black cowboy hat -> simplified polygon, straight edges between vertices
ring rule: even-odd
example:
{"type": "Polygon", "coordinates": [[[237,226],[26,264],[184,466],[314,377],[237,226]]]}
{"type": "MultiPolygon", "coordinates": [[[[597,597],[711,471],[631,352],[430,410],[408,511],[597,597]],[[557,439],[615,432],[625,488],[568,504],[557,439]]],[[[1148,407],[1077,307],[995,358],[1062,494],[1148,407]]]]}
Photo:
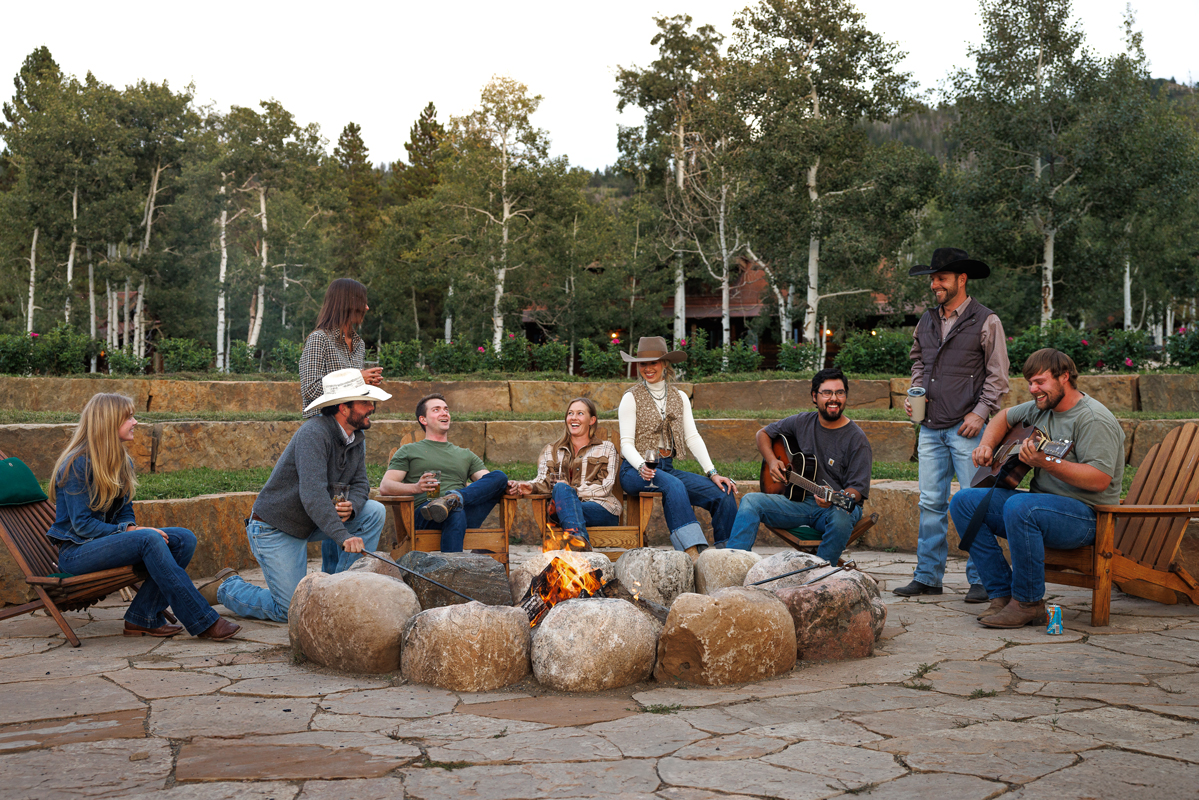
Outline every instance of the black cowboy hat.
{"type": "Polygon", "coordinates": [[[909,277],[922,276],[944,271],[959,273],[965,273],[969,279],[979,279],[988,277],[990,273],[990,267],[981,261],[970,259],[966,251],[956,248],[939,248],[934,251],[931,261],[931,265],[919,265],[912,267],[909,271],[909,277]]]}

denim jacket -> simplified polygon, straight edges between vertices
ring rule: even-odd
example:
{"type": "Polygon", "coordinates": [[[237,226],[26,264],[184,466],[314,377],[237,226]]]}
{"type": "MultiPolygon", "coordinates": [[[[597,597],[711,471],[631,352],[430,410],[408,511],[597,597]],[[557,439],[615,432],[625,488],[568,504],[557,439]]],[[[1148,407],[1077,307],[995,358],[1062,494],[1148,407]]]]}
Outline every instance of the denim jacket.
{"type": "Polygon", "coordinates": [[[124,531],[130,526],[136,524],[131,499],[126,495],[104,511],[94,511],[89,506],[89,485],[90,462],[85,456],[80,456],[72,462],[63,481],[61,473],[56,493],[56,520],[46,533],[48,537],[64,543],[82,544],[90,540],[124,531]]]}

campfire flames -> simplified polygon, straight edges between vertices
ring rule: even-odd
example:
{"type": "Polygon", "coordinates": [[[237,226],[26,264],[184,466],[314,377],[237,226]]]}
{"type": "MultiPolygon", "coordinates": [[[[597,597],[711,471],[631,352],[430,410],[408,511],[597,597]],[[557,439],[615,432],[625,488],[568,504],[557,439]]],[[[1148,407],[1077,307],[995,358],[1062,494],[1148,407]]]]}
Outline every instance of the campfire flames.
{"type": "Polygon", "coordinates": [[[577,531],[565,529],[556,531],[552,525],[546,524],[547,531],[543,539],[543,552],[548,552],[561,550],[582,552],[591,550],[590,543],[585,539],[577,535],[577,531]]]}
{"type": "Polygon", "coordinates": [[[600,570],[588,570],[578,568],[564,559],[555,557],[545,569],[534,578],[520,606],[528,613],[531,627],[536,627],[552,607],[567,599],[603,596],[603,587],[600,570]]]}

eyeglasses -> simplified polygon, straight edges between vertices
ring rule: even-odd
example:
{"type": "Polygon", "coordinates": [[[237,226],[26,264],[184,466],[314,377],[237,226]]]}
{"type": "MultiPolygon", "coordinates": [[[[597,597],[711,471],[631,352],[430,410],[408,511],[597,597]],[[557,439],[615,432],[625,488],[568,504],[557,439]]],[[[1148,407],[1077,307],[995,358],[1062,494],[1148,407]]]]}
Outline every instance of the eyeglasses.
{"type": "Polygon", "coordinates": [[[822,390],[817,392],[819,397],[826,400],[831,399],[835,397],[840,398],[845,398],[848,393],[844,390],[828,391],[830,390],[822,390]]]}

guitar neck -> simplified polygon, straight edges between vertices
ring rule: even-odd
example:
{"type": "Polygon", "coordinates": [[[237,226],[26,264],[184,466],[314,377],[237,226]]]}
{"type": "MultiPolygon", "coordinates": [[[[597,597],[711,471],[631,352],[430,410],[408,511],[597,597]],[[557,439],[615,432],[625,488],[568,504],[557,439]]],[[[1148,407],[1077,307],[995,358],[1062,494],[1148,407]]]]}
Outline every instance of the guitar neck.
{"type": "Polygon", "coordinates": [[[788,481],[817,496],[822,500],[826,500],[831,496],[833,492],[831,488],[814,483],[793,470],[788,476],[788,481]]]}

